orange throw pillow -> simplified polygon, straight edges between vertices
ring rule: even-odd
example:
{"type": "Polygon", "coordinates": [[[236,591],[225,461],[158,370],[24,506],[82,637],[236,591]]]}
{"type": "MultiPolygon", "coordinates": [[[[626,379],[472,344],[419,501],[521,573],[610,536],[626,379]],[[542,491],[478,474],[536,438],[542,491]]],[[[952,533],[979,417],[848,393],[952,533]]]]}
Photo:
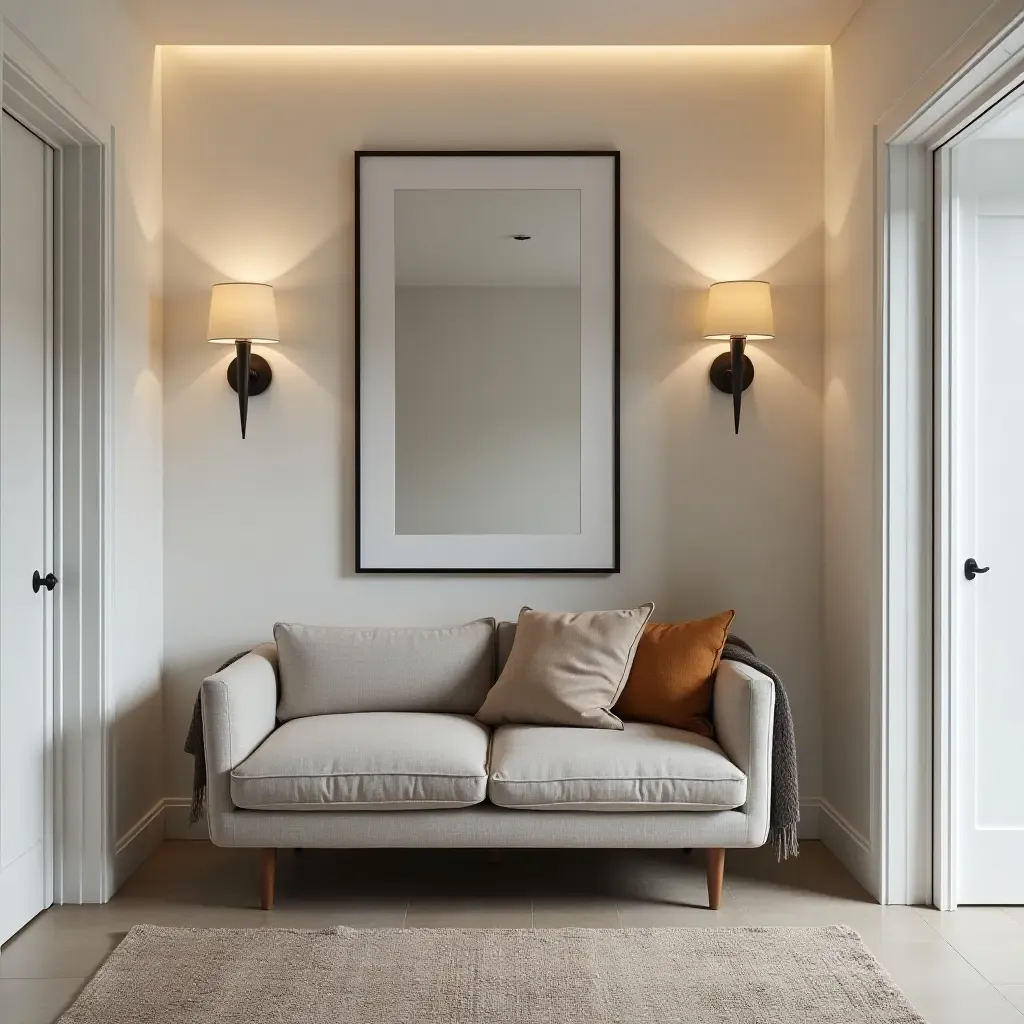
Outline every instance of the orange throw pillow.
{"type": "Polygon", "coordinates": [[[713,680],[735,611],[727,611],[710,618],[673,624],[648,623],[641,637],[624,690],[613,711],[622,719],[667,725],[709,737],[714,734],[710,718],[713,680]]]}

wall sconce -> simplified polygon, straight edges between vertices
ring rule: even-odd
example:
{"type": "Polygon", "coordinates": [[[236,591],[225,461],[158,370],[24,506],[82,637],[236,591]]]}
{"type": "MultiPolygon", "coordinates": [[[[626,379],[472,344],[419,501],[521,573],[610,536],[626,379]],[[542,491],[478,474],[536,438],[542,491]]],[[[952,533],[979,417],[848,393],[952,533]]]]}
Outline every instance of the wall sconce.
{"type": "Polygon", "coordinates": [[[733,396],[735,434],[739,431],[742,392],[750,386],[754,378],[754,366],[749,357],[744,354],[747,340],[769,340],[774,338],[774,322],[770,284],[760,281],[728,281],[714,284],[710,287],[704,338],[708,340],[729,341],[730,352],[718,356],[712,363],[709,374],[712,385],[719,390],[733,396]]]}
{"type": "Polygon", "coordinates": [[[270,344],[279,342],[279,328],[273,289],[270,285],[232,282],[214,285],[212,290],[207,340],[212,343],[236,345],[236,357],[228,367],[227,375],[228,383],[238,394],[242,439],[246,436],[248,397],[262,394],[270,387],[273,371],[265,358],[251,353],[251,344],[270,344]]]}

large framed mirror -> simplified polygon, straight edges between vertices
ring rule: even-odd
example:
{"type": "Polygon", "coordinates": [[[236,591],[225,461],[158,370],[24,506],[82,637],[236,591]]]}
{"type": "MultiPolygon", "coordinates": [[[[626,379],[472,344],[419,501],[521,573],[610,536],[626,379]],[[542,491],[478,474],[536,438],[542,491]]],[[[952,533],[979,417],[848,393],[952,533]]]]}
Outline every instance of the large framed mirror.
{"type": "Polygon", "coordinates": [[[359,572],[613,573],[619,571],[619,156],[617,152],[375,152],[356,153],[356,567],[359,572]]]}

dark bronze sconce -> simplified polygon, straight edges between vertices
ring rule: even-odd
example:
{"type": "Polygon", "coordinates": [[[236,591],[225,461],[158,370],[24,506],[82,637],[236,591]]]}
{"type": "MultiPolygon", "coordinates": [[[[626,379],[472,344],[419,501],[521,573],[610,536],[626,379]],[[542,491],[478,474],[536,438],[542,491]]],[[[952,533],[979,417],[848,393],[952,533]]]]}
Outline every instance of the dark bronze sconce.
{"type": "Polygon", "coordinates": [[[248,403],[249,397],[263,394],[272,382],[272,370],[267,360],[251,352],[252,344],[273,344],[279,342],[279,329],[273,287],[263,284],[230,282],[216,285],[212,289],[208,335],[208,342],[235,345],[236,356],[227,369],[227,382],[238,395],[242,439],[246,437],[248,403]]]}
{"type": "Polygon", "coordinates": [[[769,340],[775,337],[770,284],[759,281],[730,281],[713,284],[709,291],[707,316],[704,337],[708,340],[729,341],[730,352],[717,356],[711,366],[709,375],[712,385],[720,391],[732,396],[735,433],[739,434],[742,394],[752,383],[754,378],[754,365],[744,351],[748,340],[769,340]]]}

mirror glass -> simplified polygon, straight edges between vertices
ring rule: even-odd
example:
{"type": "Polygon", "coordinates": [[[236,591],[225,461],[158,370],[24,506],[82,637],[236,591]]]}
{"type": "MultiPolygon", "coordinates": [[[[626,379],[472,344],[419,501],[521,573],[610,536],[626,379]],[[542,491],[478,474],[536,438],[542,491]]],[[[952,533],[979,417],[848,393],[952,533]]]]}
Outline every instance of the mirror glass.
{"type": "Polygon", "coordinates": [[[395,195],[395,285],[396,533],[401,534],[567,535],[581,533],[581,195],[578,190],[550,189],[396,190],[395,195]]]}

